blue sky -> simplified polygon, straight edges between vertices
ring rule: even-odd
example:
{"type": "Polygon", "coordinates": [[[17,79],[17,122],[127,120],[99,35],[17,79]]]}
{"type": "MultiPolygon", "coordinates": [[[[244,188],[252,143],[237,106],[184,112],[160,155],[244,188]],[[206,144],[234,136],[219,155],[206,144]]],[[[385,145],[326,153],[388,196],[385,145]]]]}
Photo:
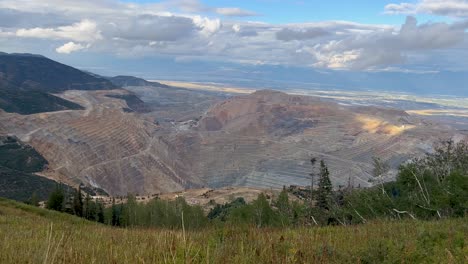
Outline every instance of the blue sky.
{"type": "MultiPolygon", "coordinates": [[[[234,1],[229,0],[205,0],[203,3],[210,6],[216,6],[235,7],[256,12],[260,15],[254,18],[250,17],[246,18],[238,18],[242,20],[256,20],[273,24],[294,23],[313,22],[327,20],[344,20],[353,21],[361,23],[386,24],[400,25],[406,18],[406,14],[394,15],[389,15],[384,13],[384,7],[389,4],[396,3],[392,0],[356,0],[352,1],[334,0],[325,1],[321,0],[241,0],[234,1]]],[[[448,21],[451,19],[447,17],[422,14],[417,14],[421,21],[448,21]]],[[[125,0],[125,2],[135,3],[160,3],[165,1],[145,0],[125,0]]],[[[407,3],[416,3],[417,1],[406,0],[407,3]]]]}
{"type": "Polygon", "coordinates": [[[383,15],[383,7],[393,1],[379,1],[375,0],[355,1],[345,1],[331,0],[327,1],[319,0],[309,0],[305,1],[295,0],[264,0],[242,1],[228,1],[224,0],[216,1],[206,1],[207,4],[225,6],[238,6],[241,8],[254,11],[262,15],[258,19],[266,22],[279,24],[280,23],[298,23],[311,21],[334,20],[345,20],[354,21],[362,23],[397,23],[401,22],[401,18],[383,15]]]}
{"type": "MultiPolygon", "coordinates": [[[[138,0],[83,0],[77,1],[55,0],[0,0],[0,51],[38,53],[71,65],[106,75],[128,74],[157,79],[179,79],[205,81],[241,82],[256,86],[264,82],[261,76],[273,82],[276,76],[296,76],[299,82],[307,80],[312,83],[310,76],[326,81],[335,78],[320,78],[316,73],[326,74],[349,80],[362,80],[362,82],[341,82],[340,87],[355,86],[373,88],[377,82],[368,76],[392,76],[386,81],[391,83],[396,74],[404,75],[408,83],[400,85],[420,91],[440,73],[450,72],[464,76],[468,76],[468,43],[465,36],[468,26],[468,0],[394,0],[384,1],[253,0],[246,1],[208,0],[168,0],[160,1],[138,0]]],[[[461,79],[456,83],[447,79],[447,86],[461,84],[461,79]]],[[[443,82],[437,82],[440,86],[430,88],[444,90],[443,82]]],[[[440,74],[455,79],[452,74],[440,74]]]]}

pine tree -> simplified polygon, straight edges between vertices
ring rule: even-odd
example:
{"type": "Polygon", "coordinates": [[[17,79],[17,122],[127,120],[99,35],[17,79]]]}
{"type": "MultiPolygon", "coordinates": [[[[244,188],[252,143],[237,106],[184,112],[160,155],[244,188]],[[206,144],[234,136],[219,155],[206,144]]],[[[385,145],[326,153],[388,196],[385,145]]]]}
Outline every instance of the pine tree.
{"type": "Polygon", "coordinates": [[[104,211],[104,207],[101,201],[98,201],[96,202],[97,206],[97,221],[100,223],[104,223],[105,221],[104,211]]]}
{"type": "Polygon", "coordinates": [[[115,204],[115,200],[113,197],[112,202],[112,206],[111,210],[112,210],[111,222],[112,226],[120,226],[120,217],[118,213],[118,210],[115,204]]]}
{"type": "Polygon", "coordinates": [[[63,205],[65,196],[64,195],[63,188],[62,190],[61,186],[57,185],[54,191],[50,194],[47,204],[47,208],[52,210],[61,211],[63,210],[63,205]]]}
{"type": "Polygon", "coordinates": [[[83,215],[86,219],[90,220],[92,219],[94,215],[92,214],[94,213],[93,211],[91,198],[88,193],[85,198],[84,204],[83,215]]]}
{"type": "Polygon", "coordinates": [[[318,187],[317,194],[317,205],[320,209],[329,210],[330,208],[331,203],[332,187],[331,181],[330,181],[328,168],[326,164],[323,160],[321,160],[320,165],[320,170],[318,187]]]}
{"type": "Polygon", "coordinates": [[[80,185],[74,196],[73,201],[73,208],[74,214],[80,217],[83,217],[83,201],[82,196],[81,187],[80,185]]]}

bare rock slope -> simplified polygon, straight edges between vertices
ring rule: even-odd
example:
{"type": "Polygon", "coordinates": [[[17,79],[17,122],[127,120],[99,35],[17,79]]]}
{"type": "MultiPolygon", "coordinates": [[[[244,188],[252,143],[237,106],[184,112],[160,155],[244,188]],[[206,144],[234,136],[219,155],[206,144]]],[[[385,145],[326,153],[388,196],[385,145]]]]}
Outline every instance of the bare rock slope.
{"type": "Polygon", "coordinates": [[[83,106],[84,110],[68,110],[27,115],[0,112],[0,134],[14,134],[35,148],[49,163],[48,169],[39,174],[75,186],[82,183],[102,188],[112,195],[123,195],[129,192],[147,194],[179,191],[189,188],[241,186],[259,188],[279,188],[290,185],[309,185],[311,167],[309,161],[312,156],[323,159],[329,164],[332,178],[335,185],[351,184],[365,186],[370,185],[372,156],[378,156],[387,161],[395,168],[409,157],[425,152],[437,139],[452,137],[455,132],[447,128],[425,123],[408,115],[403,111],[366,107],[348,107],[311,97],[291,95],[274,91],[261,91],[248,95],[235,97],[215,103],[214,97],[165,87],[134,88],[134,94],[124,90],[87,91],[67,91],[57,96],[83,106]],[[149,104],[150,112],[126,111],[130,107],[126,98],[137,95],[149,104]],[[191,104],[183,104],[175,99],[190,100],[191,104]]]}

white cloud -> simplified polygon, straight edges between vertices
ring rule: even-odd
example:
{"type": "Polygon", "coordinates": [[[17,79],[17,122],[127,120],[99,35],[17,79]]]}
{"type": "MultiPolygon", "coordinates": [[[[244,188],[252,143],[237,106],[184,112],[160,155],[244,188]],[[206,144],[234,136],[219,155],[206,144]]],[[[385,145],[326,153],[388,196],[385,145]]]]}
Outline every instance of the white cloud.
{"type": "Polygon", "coordinates": [[[209,36],[219,31],[222,25],[220,19],[210,19],[206,17],[196,16],[194,17],[193,18],[193,23],[198,27],[201,29],[201,34],[205,36],[209,36]]]}
{"type": "Polygon", "coordinates": [[[69,54],[73,52],[81,50],[86,48],[87,47],[82,45],[82,44],[71,42],[69,42],[57,48],[56,51],[58,53],[65,54],[69,54]]]}
{"type": "Polygon", "coordinates": [[[225,8],[216,8],[215,11],[218,14],[226,16],[239,17],[257,16],[259,15],[255,12],[238,8],[234,7],[227,7],[225,8]]]}
{"type": "Polygon", "coordinates": [[[417,20],[413,17],[408,17],[406,21],[399,31],[389,30],[363,34],[353,34],[341,40],[333,40],[324,45],[320,44],[314,47],[314,53],[318,61],[315,65],[329,68],[362,69],[371,69],[378,66],[385,66],[402,63],[405,61],[407,53],[419,51],[426,51],[449,48],[463,42],[465,28],[461,27],[456,24],[436,23],[418,25],[417,20]]]}
{"type": "Polygon", "coordinates": [[[423,13],[437,15],[455,17],[468,17],[468,1],[464,0],[421,0],[415,4],[411,3],[388,4],[385,8],[385,12],[388,14],[412,14],[423,13]]]}
{"type": "Polygon", "coordinates": [[[52,39],[64,39],[78,41],[88,42],[92,42],[103,38],[100,31],[99,31],[95,22],[88,20],[82,20],[81,22],[75,23],[69,26],[63,26],[56,28],[44,28],[18,29],[16,32],[16,36],[21,37],[37,38],[52,39]]]}
{"type": "Polygon", "coordinates": [[[237,33],[241,31],[241,26],[238,24],[234,24],[232,27],[233,31],[237,33]]]}
{"type": "MultiPolygon", "coordinates": [[[[79,1],[45,0],[40,1],[26,0],[0,0],[0,36],[4,37],[2,41],[15,47],[15,41],[30,47],[36,45],[34,41],[25,41],[21,38],[39,38],[41,45],[58,47],[57,52],[91,51],[97,54],[104,53],[127,57],[134,56],[165,56],[173,58],[185,58],[226,62],[281,65],[307,66],[327,68],[374,70],[412,62],[415,53],[424,53],[426,57],[440,50],[449,52],[452,48],[467,44],[463,42],[468,22],[417,24],[415,19],[409,18],[401,28],[392,25],[364,24],[347,21],[324,21],[309,23],[283,24],[271,24],[260,22],[246,22],[233,19],[222,20],[216,17],[216,12],[221,11],[225,15],[239,15],[244,11],[237,8],[218,8],[206,6],[195,0],[169,0],[152,4],[128,3],[115,0],[85,0],[79,1]],[[51,19],[43,19],[45,14],[51,19]]],[[[418,12],[420,3],[436,2],[427,0],[413,5],[395,4],[387,8],[401,13],[418,12]]],[[[418,56],[419,63],[425,59],[418,56]]]]}

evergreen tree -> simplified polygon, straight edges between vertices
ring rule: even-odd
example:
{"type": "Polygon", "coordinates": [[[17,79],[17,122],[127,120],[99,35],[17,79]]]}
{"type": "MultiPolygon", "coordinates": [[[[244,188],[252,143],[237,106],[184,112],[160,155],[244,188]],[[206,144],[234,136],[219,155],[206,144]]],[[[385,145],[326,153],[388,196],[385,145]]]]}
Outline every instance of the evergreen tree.
{"type": "Polygon", "coordinates": [[[89,220],[94,220],[94,212],[95,214],[93,203],[89,194],[87,194],[85,198],[84,205],[83,214],[84,218],[85,218],[89,220]]]}
{"type": "Polygon", "coordinates": [[[39,199],[36,193],[37,192],[33,192],[29,201],[29,203],[30,205],[38,207],[39,205],[39,199]]]}
{"type": "Polygon", "coordinates": [[[75,194],[73,200],[73,208],[74,214],[80,217],[83,217],[83,201],[82,197],[81,186],[79,186],[78,189],[75,194]]]}
{"type": "Polygon", "coordinates": [[[112,201],[111,214],[111,225],[114,226],[120,226],[120,217],[117,206],[115,204],[115,200],[113,197],[112,201]]]}
{"type": "Polygon", "coordinates": [[[323,160],[321,160],[320,165],[320,170],[318,187],[317,194],[317,207],[321,209],[328,210],[330,209],[331,204],[332,186],[331,181],[329,177],[329,173],[328,168],[326,164],[323,160]]]}
{"type": "Polygon", "coordinates": [[[57,185],[54,191],[50,194],[47,204],[47,208],[52,210],[61,211],[63,210],[63,205],[65,196],[64,195],[63,188],[62,190],[61,186],[57,185]]]}
{"type": "Polygon", "coordinates": [[[97,201],[99,202],[96,202],[97,206],[97,220],[99,223],[103,223],[105,222],[104,207],[103,203],[101,201],[97,201]]]}

